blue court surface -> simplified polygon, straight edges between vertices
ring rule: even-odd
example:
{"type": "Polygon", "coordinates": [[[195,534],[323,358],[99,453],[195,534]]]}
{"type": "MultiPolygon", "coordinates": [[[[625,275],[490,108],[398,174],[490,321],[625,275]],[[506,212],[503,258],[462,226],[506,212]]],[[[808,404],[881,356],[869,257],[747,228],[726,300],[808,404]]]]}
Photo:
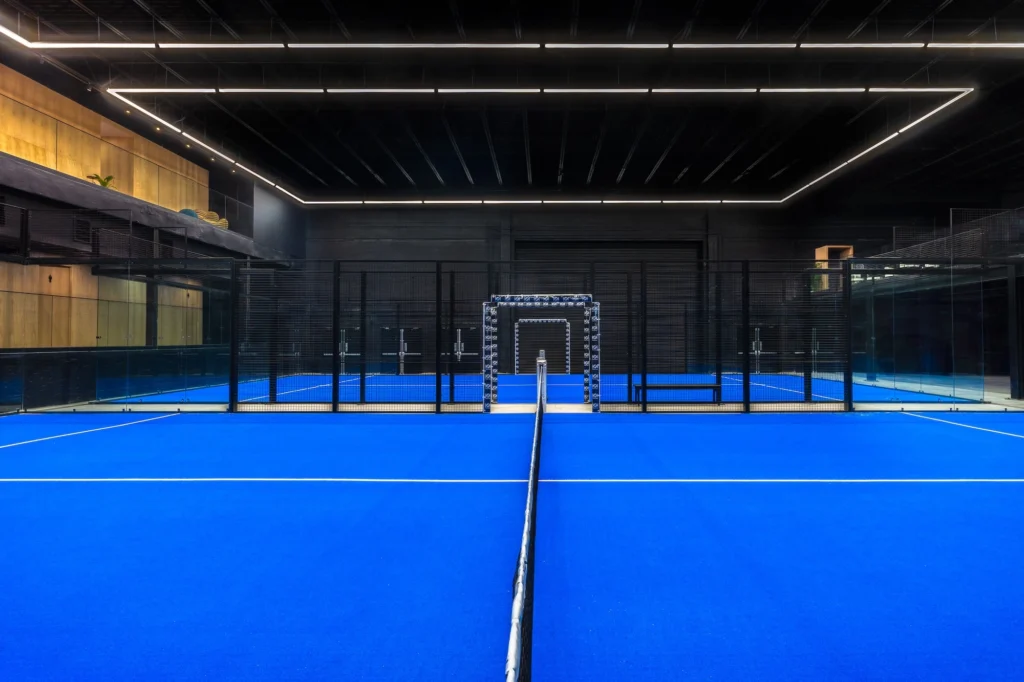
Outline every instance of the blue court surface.
{"type": "MultiPolygon", "coordinates": [[[[210,386],[188,386],[184,377],[156,383],[152,378],[136,378],[132,381],[110,380],[103,385],[101,402],[126,403],[228,403],[228,387],[226,382],[210,386]]],[[[434,374],[406,375],[376,374],[366,376],[365,402],[396,403],[431,403],[435,402],[436,378],[434,374]]],[[[870,382],[860,379],[854,385],[854,400],[858,402],[955,403],[973,401],[958,394],[954,386],[922,384],[920,390],[897,388],[882,381],[870,382]]],[[[796,374],[752,374],[750,382],[751,401],[755,403],[801,402],[805,400],[804,376],[796,374]]],[[[279,377],[275,402],[290,403],[329,403],[332,398],[330,375],[306,374],[279,377]]],[[[482,377],[476,374],[455,375],[454,392],[450,388],[450,375],[442,375],[442,401],[482,403],[482,377]]],[[[499,401],[507,403],[533,403],[536,393],[535,374],[499,376],[499,401]]],[[[601,380],[602,400],[606,402],[638,401],[636,390],[641,381],[641,375],[605,374],[601,380]]],[[[580,403],[583,397],[583,376],[552,374],[549,380],[549,401],[557,403],[580,403]]],[[[811,378],[811,402],[843,402],[842,376],[829,374],[811,378]]],[[[711,403],[714,398],[712,390],[651,390],[648,395],[648,402],[691,403],[711,403]]],[[[266,379],[240,381],[238,398],[241,403],[271,403],[270,381],[266,379]]],[[[717,382],[714,374],[653,374],[648,375],[648,384],[709,384],[717,382]]],[[[722,374],[721,401],[726,404],[743,402],[742,374],[722,374]]],[[[339,402],[360,403],[360,376],[343,374],[339,380],[339,402]]]]}
{"type": "MultiPolygon", "coordinates": [[[[0,419],[0,680],[482,680],[502,677],[509,632],[512,581],[522,528],[533,426],[533,415],[129,414],[25,414],[0,419]]],[[[865,413],[780,415],[552,414],[545,416],[536,539],[533,674],[534,680],[1011,680],[1024,668],[1024,542],[1024,414],[938,413],[865,413]]]]}

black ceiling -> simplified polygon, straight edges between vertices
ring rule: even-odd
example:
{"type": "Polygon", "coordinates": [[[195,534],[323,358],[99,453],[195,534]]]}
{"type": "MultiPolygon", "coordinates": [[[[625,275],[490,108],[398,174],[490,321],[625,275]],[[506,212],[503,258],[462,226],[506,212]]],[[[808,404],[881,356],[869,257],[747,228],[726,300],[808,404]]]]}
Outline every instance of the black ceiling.
{"type": "MultiPolygon", "coordinates": [[[[843,93],[685,95],[495,93],[470,95],[130,95],[131,99],[306,198],[651,197],[780,198],[950,98],[939,94],[843,93]]],[[[86,95],[84,87],[253,88],[585,88],[976,87],[976,92],[860,163],[856,182],[921,191],[961,185],[988,186],[1020,177],[1024,162],[1021,63],[1024,51],[840,50],[550,50],[76,50],[44,53],[49,64],[27,59],[12,42],[2,38],[4,59],[32,75],[55,67],[77,79],[72,94],[124,122],[140,117],[107,95],[86,95]]],[[[1024,2],[1020,0],[714,0],[603,2],[576,0],[470,2],[457,0],[346,3],[335,0],[0,0],[0,23],[31,40],[226,42],[692,42],[1007,41],[1024,39],[1024,2]]],[[[170,145],[193,155],[180,136],[170,145]]]]}

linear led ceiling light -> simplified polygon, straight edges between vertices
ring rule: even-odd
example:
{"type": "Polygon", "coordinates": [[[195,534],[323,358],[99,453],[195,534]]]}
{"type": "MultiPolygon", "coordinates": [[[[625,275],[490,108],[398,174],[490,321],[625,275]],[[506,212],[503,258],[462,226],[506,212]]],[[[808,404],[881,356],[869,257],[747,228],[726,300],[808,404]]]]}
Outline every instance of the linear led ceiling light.
{"type": "Polygon", "coordinates": [[[218,91],[223,94],[322,94],[325,92],[324,88],[219,88],[218,91]]]}
{"type": "Polygon", "coordinates": [[[795,49],[799,45],[795,43],[674,43],[671,48],[678,49],[712,49],[716,50],[727,49],[751,49],[755,50],[768,49],[795,49]]]}
{"type": "Polygon", "coordinates": [[[437,90],[433,88],[334,88],[328,88],[326,93],[333,94],[434,94],[437,90]]]}
{"type": "Polygon", "coordinates": [[[545,49],[667,49],[671,45],[667,43],[544,43],[545,49]]]}
{"type": "Polygon", "coordinates": [[[646,94],[650,92],[650,88],[544,88],[542,92],[554,94],[646,94]]]}
{"type": "MultiPolygon", "coordinates": [[[[126,104],[221,157],[304,205],[411,205],[470,204],[620,204],[629,205],[652,204],[782,204],[842,169],[874,151],[885,146],[902,134],[974,92],[974,88],[964,87],[908,88],[863,87],[859,88],[824,88],[674,89],[665,91],[678,92],[770,94],[781,93],[903,93],[955,93],[954,97],[937,106],[894,133],[870,146],[781,199],[559,199],[555,200],[471,199],[335,200],[305,200],[230,158],[199,139],[185,132],[125,97],[121,93],[168,94],[198,92],[210,93],[209,89],[173,89],[147,88],[125,89],[108,88],[107,92],[126,104]]],[[[552,93],[649,93],[649,89],[553,89],[541,91],[552,93]]],[[[293,89],[287,91],[320,93],[319,89],[293,89]]],[[[436,89],[418,89],[411,92],[424,93],[435,93],[436,89]]],[[[328,92],[352,93],[352,90],[328,90],[328,92]]],[[[482,90],[458,89],[467,92],[479,92],[482,90]]],[[[381,92],[378,90],[361,90],[365,93],[381,92]]],[[[529,89],[531,93],[540,89],[529,89]]],[[[247,92],[253,89],[236,91],[247,92]]]]}
{"type": "Polygon", "coordinates": [[[392,49],[400,50],[415,49],[536,49],[541,48],[541,44],[537,43],[288,43],[288,47],[292,49],[392,49]]]}
{"type": "Polygon", "coordinates": [[[824,49],[919,49],[925,47],[926,43],[913,43],[910,42],[906,43],[801,43],[799,48],[824,49]]]}
{"type": "Polygon", "coordinates": [[[282,49],[287,46],[283,43],[158,43],[159,49],[186,49],[195,50],[218,49],[282,49]]]}
{"type": "Polygon", "coordinates": [[[946,43],[940,42],[927,43],[927,48],[940,49],[1024,49],[1024,42],[961,43],[951,42],[946,43]]]}

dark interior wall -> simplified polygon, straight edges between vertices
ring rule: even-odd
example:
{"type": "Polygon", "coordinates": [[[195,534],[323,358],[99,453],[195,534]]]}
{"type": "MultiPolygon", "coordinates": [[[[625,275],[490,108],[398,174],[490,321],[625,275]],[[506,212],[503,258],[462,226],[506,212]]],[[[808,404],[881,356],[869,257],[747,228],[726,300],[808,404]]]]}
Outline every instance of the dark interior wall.
{"type": "Polygon", "coordinates": [[[755,211],[721,209],[705,210],[629,207],[603,207],[586,211],[566,208],[518,209],[496,208],[311,210],[307,238],[307,256],[313,258],[360,260],[515,260],[517,243],[560,242],[680,242],[699,242],[704,256],[713,259],[774,259],[795,257],[793,223],[785,211],[774,209],[755,211]]]}
{"type": "MultiPolygon", "coordinates": [[[[254,190],[254,203],[253,240],[258,244],[282,251],[294,257],[302,258],[307,256],[306,244],[308,211],[278,194],[257,185],[254,190]]],[[[310,251],[308,255],[312,258],[320,258],[316,251],[310,251]]]]}

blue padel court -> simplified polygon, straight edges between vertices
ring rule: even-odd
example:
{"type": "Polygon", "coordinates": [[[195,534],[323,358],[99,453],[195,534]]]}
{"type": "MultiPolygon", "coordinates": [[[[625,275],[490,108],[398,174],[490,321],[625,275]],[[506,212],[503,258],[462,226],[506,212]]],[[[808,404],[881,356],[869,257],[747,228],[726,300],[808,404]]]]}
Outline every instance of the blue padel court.
{"type": "MultiPolygon", "coordinates": [[[[534,429],[534,415],[407,415],[31,414],[0,418],[0,680],[501,680],[509,643],[510,607],[524,518],[534,429]]],[[[544,417],[537,491],[532,624],[532,680],[1017,680],[1024,665],[1024,542],[1024,415],[952,412],[788,415],[586,415],[549,413],[544,417]]]]}
{"type": "MultiPolygon", "coordinates": [[[[173,381],[156,381],[148,379],[108,380],[102,383],[99,402],[165,404],[172,403],[228,403],[228,383],[192,386],[185,377],[173,381]]],[[[432,374],[411,375],[367,374],[364,381],[357,375],[342,375],[339,380],[339,403],[434,403],[436,393],[436,376],[432,374]]],[[[825,402],[842,403],[845,398],[842,375],[813,377],[808,387],[800,374],[751,374],[749,399],[755,403],[825,402]]],[[[957,386],[920,382],[916,388],[907,388],[908,382],[881,379],[873,382],[860,378],[853,381],[853,400],[865,403],[975,403],[973,385],[957,386]]],[[[239,381],[238,398],[240,403],[329,403],[332,399],[331,376],[322,374],[279,376],[272,391],[269,378],[239,381]]],[[[686,389],[648,391],[647,400],[652,403],[743,403],[743,374],[723,374],[719,391],[686,389]]],[[[480,403],[484,394],[481,375],[454,375],[443,374],[441,378],[441,402],[480,403]]],[[[641,375],[609,374],[600,377],[603,402],[641,402],[641,375]]],[[[531,374],[503,375],[499,378],[499,399],[507,403],[531,403],[536,396],[536,376],[531,374]]],[[[549,401],[557,403],[583,403],[583,375],[551,375],[548,381],[549,401]]],[[[648,375],[648,385],[677,384],[709,385],[717,382],[714,374],[652,374],[648,375]]]]}

